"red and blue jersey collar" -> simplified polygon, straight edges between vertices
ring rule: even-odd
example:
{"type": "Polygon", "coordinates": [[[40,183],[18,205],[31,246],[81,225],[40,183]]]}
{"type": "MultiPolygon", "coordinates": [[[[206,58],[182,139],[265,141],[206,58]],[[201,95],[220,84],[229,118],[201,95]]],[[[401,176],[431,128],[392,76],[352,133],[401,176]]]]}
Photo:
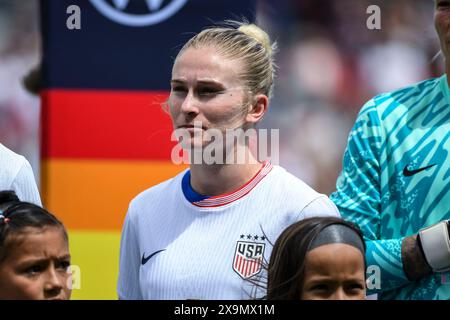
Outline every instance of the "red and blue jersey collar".
{"type": "Polygon", "coordinates": [[[246,195],[272,170],[273,166],[269,161],[265,161],[262,165],[261,169],[256,173],[254,177],[241,187],[234,191],[225,194],[214,196],[201,195],[194,190],[191,185],[190,180],[191,174],[189,169],[185,174],[182,179],[182,190],[185,197],[189,202],[196,206],[201,207],[216,207],[223,206],[238,200],[246,195]]]}

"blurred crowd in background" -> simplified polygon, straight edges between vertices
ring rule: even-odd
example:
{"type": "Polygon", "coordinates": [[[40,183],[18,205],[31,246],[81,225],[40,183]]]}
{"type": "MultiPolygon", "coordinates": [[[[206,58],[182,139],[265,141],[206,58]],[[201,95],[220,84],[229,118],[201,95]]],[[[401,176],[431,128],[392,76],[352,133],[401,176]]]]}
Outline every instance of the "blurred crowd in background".
{"type": "MultiPolygon", "coordinates": [[[[433,24],[434,0],[285,0],[259,0],[257,18],[260,25],[279,43],[279,53],[277,59],[279,70],[270,111],[261,128],[280,128],[280,164],[322,193],[330,194],[334,189],[336,179],[341,168],[342,157],[348,134],[359,110],[367,100],[377,94],[405,86],[441,74],[443,70],[443,58],[437,55],[439,47],[433,24]],[[378,5],[381,9],[381,30],[369,30],[365,24],[370,15],[366,11],[370,5],[378,5]]],[[[23,79],[40,61],[41,44],[39,25],[39,4],[37,0],[0,0],[0,142],[29,159],[38,178],[39,172],[39,98],[25,89],[23,79]]]]}
{"type": "Polygon", "coordinates": [[[39,8],[37,0],[0,0],[0,142],[12,150],[23,155],[30,161],[37,179],[39,178],[39,122],[40,102],[38,96],[25,89],[24,81],[34,67],[39,64],[41,48],[39,21],[39,8]]]}
{"type": "Polygon", "coordinates": [[[375,95],[409,85],[443,73],[443,58],[435,55],[439,52],[439,45],[433,22],[434,0],[283,0],[261,2],[259,6],[259,21],[279,44],[280,49],[278,57],[279,73],[270,112],[265,122],[266,127],[280,128],[280,164],[319,191],[328,194],[334,191],[336,179],[342,167],[342,159],[349,132],[361,107],[375,95]],[[366,22],[368,18],[367,7],[377,5],[381,10],[381,30],[368,30],[366,22]]]}

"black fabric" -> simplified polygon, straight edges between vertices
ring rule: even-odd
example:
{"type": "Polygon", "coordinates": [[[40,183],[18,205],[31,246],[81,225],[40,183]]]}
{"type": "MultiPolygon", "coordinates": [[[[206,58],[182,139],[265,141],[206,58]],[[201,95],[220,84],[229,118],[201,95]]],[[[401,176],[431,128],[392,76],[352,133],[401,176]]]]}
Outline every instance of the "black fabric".
{"type": "Polygon", "coordinates": [[[309,251],[321,246],[329,244],[340,243],[351,245],[359,250],[364,254],[364,244],[359,235],[355,231],[348,227],[342,224],[334,224],[324,228],[317,236],[311,244],[309,251]]]}

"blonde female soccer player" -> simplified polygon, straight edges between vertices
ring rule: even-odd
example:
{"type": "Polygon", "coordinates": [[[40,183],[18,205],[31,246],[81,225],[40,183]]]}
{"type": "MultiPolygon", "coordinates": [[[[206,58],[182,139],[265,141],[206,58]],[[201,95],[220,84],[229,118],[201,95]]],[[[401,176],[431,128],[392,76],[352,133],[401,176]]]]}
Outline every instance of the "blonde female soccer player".
{"type": "MultiPolygon", "coordinates": [[[[261,262],[269,258],[271,249],[267,240],[275,240],[286,227],[299,220],[318,215],[339,216],[338,210],[326,196],[318,193],[282,168],[267,162],[259,162],[246,144],[240,144],[224,139],[222,161],[239,152],[245,155],[243,162],[218,161],[211,163],[207,160],[192,163],[189,169],[169,180],[142,192],[131,202],[122,232],[118,293],[119,299],[251,299],[251,278],[263,276],[261,262]]],[[[265,32],[255,25],[243,23],[209,28],[196,35],[187,42],[176,57],[172,70],[171,89],[168,105],[174,128],[185,132],[182,145],[194,152],[207,148],[212,142],[205,138],[211,131],[224,134],[228,131],[243,133],[254,128],[267,111],[274,78],[274,46],[265,32]]]]}

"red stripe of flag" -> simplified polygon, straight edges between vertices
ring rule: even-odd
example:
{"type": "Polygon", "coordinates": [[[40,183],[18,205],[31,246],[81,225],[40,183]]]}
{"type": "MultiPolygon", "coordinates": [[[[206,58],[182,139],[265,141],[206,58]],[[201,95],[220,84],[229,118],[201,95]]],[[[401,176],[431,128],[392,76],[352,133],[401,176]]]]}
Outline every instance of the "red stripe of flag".
{"type": "Polygon", "coordinates": [[[169,140],[173,129],[169,115],[162,108],[162,104],[167,100],[168,92],[99,91],[50,89],[42,92],[42,158],[61,158],[142,159],[169,160],[174,143],[169,140]]]}

